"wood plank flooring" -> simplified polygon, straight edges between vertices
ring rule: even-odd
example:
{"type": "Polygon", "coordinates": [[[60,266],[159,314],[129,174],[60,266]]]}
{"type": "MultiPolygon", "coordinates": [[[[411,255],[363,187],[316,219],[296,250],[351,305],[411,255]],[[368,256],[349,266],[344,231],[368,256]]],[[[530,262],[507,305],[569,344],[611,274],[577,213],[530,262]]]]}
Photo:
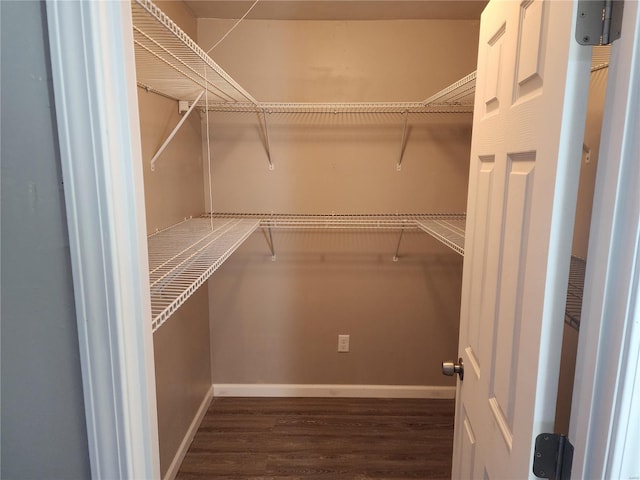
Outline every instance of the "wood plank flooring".
{"type": "Polygon", "coordinates": [[[454,400],[310,398],[216,398],[212,403],[183,462],[177,478],[181,480],[204,479],[249,479],[253,480],[306,479],[385,479],[389,480],[412,479],[450,479],[453,435],[454,400]]]}

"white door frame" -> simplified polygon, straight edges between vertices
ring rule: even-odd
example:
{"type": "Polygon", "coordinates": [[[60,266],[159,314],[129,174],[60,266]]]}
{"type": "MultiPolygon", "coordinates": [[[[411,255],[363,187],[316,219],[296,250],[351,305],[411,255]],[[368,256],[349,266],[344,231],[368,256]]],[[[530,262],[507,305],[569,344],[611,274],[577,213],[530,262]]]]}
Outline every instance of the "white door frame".
{"type": "Polygon", "coordinates": [[[603,127],[596,182],[577,358],[569,439],[575,442],[573,478],[640,478],[640,463],[636,460],[640,447],[640,162],[637,155],[640,150],[640,11],[637,1],[625,2],[622,35],[612,46],[603,127]]]}
{"type": "Polygon", "coordinates": [[[130,2],[47,1],[47,18],[57,123],[63,178],[78,330],[91,470],[93,479],[154,479],[160,477],[156,398],[142,167],[130,2]]]}
{"type": "MultiPolygon", "coordinates": [[[[93,478],[159,478],[158,444],[152,335],[151,331],[143,187],[131,19],[128,2],[48,2],[47,10],[53,77],[71,251],[92,472],[93,478]]],[[[640,408],[640,349],[638,259],[640,244],[638,237],[640,170],[635,153],[640,151],[639,103],[640,79],[637,36],[640,31],[637,2],[625,2],[623,37],[614,44],[609,79],[610,84],[604,121],[612,127],[603,133],[585,289],[587,302],[582,317],[570,437],[575,439],[574,479],[589,476],[630,478],[639,442],[638,434],[628,429],[640,408]],[[617,51],[631,42],[633,63],[619,63],[617,51]]]]}

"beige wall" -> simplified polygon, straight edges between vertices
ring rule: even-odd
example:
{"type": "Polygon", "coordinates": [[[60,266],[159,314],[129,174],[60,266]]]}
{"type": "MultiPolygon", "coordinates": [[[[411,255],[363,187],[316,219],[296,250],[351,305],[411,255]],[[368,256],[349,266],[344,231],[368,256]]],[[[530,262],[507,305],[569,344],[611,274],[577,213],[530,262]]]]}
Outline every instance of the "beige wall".
{"type": "MultiPolygon", "coordinates": [[[[209,55],[260,102],[336,102],[421,101],[474,70],[476,63],[479,22],[467,20],[296,21],[277,20],[245,20],[209,55]]],[[[198,19],[198,43],[207,51],[234,24],[235,20],[198,19]]]]}
{"type": "MultiPolygon", "coordinates": [[[[401,114],[267,114],[269,146],[275,171],[269,171],[264,128],[257,115],[252,113],[216,113],[210,115],[213,204],[214,211],[329,213],[461,212],[465,210],[471,114],[410,114],[401,172],[395,170],[400,154],[404,119],[401,114]]],[[[213,58],[259,101],[312,102],[421,101],[475,69],[478,28],[477,21],[256,21],[243,21],[212,53],[213,58]],[[433,45],[447,45],[446,49],[432,48],[433,45]]],[[[224,20],[198,19],[199,43],[206,49],[232,24],[224,20]]],[[[204,190],[208,207],[208,180],[204,190]]]]}
{"type": "MultiPolygon", "coordinates": [[[[178,112],[177,102],[139,88],[138,92],[140,115],[143,165],[146,202],[147,232],[151,233],[181,221],[186,217],[199,215],[204,211],[202,177],[203,173],[201,121],[197,112],[192,113],[163,153],[157,160],[155,171],[150,170],[150,161],[182,117],[178,112]]],[[[184,3],[177,1],[158,1],[157,6],[191,37],[196,38],[196,19],[184,3]]]]}
{"type": "Polygon", "coordinates": [[[602,120],[608,70],[607,68],[592,73],[591,76],[584,143],[591,151],[590,162],[586,164],[586,156],[584,151],[580,177],[572,253],[582,258],[587,258],[588,241],[596,173],[600,143],[602,120]]]}
{"type": "MultiPolygon", "coordinates": [[[[164,477],[211,385],[210,355],[207,288],[201,288],[184,304],[154,334],[154,344],[161,472],[164,477]]],[[[176,102],[138,88],[147,226],[149,233],[176,223],[190,216],[200,215],[204,210],[204,203],[201,123],[198,113],[194,112],[184,124],[157,162],[155,172],[150,170],[150,160],[180,119],[176,102]]],[[[181,2],[158,2],[158,6],[195,39],[195,19],[181,2]]]]}
{"type": "Polygon", "coordinates": [[[471,120],[470,114],[448,114],[410,115],[407,139],[400,173],[396,171],[402,136],[402,115],[295,115],[273,114],[268,118],[271,154],[275,169],[269,172],[266,153],[255,118],[247,114],[211,114],[212,180],[214,212],[299,213],[348,213],[465,212],[471,120]]]}
{"type": "Polygon", "coordinates": [[[144,183],[146,200],[147,231],[150,233],[182,221],[185,217],[201,215],[204,210],[204,192],[202,180],[203,168],[201,144],[202,140],[199,114],[194,111],[156,162],[154,172],[150,167],[150,160],[182,117],[178,113],[177,102],[139,88],[138,94],[140,113],[144,183]]]}
{"type": "MultiPolygon", "coordinates": [[[[274,263],[262,232],[255,233],[216,273],[210,283],[213,383],[246,383],[455,385],[455,381],[440,375],[440,361],[456,357],[457,348],[462,259],[423,233],[404,235],[400,249],[400,262],[392,262],[399,233],[323,231],[273,232],[277,259],[274,263]],[[351,353],[337,354],[337,334],[351,334],[351,353]]],[[[402,171],[396,172],[404,117],[399,114],[272,114],[267,116],[273,171],[268,170],[264,132],[255,113],[216,113],[210,115],[213,210],[220,212],[334,213],[455,212],[465,210],[471,125],[471,114],[411,114],[402,171]]],[[[251,21],[242,23],[213,53],[213,58],[258,100],[316,102],[345,101],[420,101],[475,69],[478,22],[388,21],[251,21]]],[[[227,21],[198,20],[199,43],[207,50],[231,24],[227,21]]]]}
{"type": "Polygon", "coordinates": [[[198,410],[211,386],[211,380],[208,314],[208,293],[206,288],[200,288],[154,334],[154,353],[155,359],[160,458],[162,476],[164,477],[180,446],[198,410]]]}
{"type": "Polygon", "coordinates": [[[273,262],[264,238],[256,234],[218,270],[210,283],[214,383],[354,384],[395,385],[455,385],[454,381],[440,374],[440,361],[456,356],[462,258],[423,233],[405,234],[401,244],[399,261],[394,263],[392,259],[398,239],[398,233],[328,232],[274,232],[277,260],[273,262]],[[351,353],[337,353],[337,334],[350,334],[351,353]]]}
{"type": "Polygon", "coordinates": [[[563,338],[561,356],[561,366],[559,374],[558,393],[554,431],[568,436],[571,411],[571,405],[573,389],[576,358],[579,332],[576,329],[565,324],[563,332],[563,338]]]}

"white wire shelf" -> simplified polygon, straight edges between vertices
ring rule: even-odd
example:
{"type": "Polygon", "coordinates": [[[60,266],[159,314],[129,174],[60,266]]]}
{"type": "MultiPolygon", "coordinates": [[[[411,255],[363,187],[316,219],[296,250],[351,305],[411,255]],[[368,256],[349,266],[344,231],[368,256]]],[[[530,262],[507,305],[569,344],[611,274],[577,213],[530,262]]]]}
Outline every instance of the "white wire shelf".
{"type": "Polygon", "coordinates": [[[254,104],[209,104],[209,111],[222,112],[258,112],[292,114],[308,113],[329,114],[356,113],[393,114],[412,113],[473,113],[473,105],[463,104],[434,104],[416,103],[388,102],[352,103],[260,103],[254,104]]]}
{"type": "Polygon", "coordinates": [[[428,218],[416,220],[417,226],[422,230],[431,235],[456,252],[464,256],[465,228],[466,220],[465,216],[446,217],[428,218]]]}
{"type": "Polygon", "coordinates": [[[592,73],[603,69],[608,68],[610,57],[610,53],[611,45],[606,45],[604,46],[594,46],[592,52],[592,62],[591,71],[592,73]]]}
{"type": "Polygon", "coordinates": [[[132,12],[138,86],[172,99],[193,102],[203,90],[207,93],[197,104],[198,109],[208,105],[209,111],[287,113],[467,113],[473,112],[473,100],[475,88],[475,71],[423,101],[413,102],[315,103],[293,103],[259,102],[254,98],[217,64],[182,30],[150,0],[132,0],[132,12]]]}
{"type": "Polygon", "coordinates": [[[228,213],[215,213],[207,216],[216,219],[240,218],[258,219],[262,228],[283,229],[339,229],[343,230],[360,229],[390,229],[394,230],[407,229],[421,229],[419,222],[434,221],[460,223],[465,224],[465,214],[451,214],[447,213],[439,214],[250,214],[228,213]]]}
{"type": "MultiPolygon", "coordinates": [[[[258,228],[299,230],[312,229],[335,230],[422,230],[460,255],[464,255],[464,245],[466,216],[462,214],[336,214],[326,215],[304,214],[259,214],[215,213],[188,220],[149,236],[148,241],[152,313],[152,330],[156,330],[215,272],[230,255],[258,228]]],[[[579,330],[586,261],[572,255],[565,313],[565,323],[574,329],[579,330]]],[[[271,242],[272,255],[276,258],[271,242]]]]}
{"type": "Polygon", "coordinates": [[[194,101],[204,89],[209,97],[200,99],[199,106],[204,107],[206,102],[225,103],[257,103],[255,99],[247,92],[203,51],[196,43],[150,0],[133,0],[132,11],[136,64],[137,83],[142,87],[176,100],[194,101]]]}
{"type": "Polygon", "coordinates": [[[259,220],[261,227],[267,231],[266,239],[272,255],[272,260],[276,260],[276,253],[271,231],[275,229],[303,230],[308,229],[337,230],[392,230],[400,232],[395,254],[392,258],[395,263],[399,260],[398,256],[403,234],[406,230],[422,230],[458,253],[463,254],[465,214],[459,214],[316,214],[254,214],[217,213],[205,215],[210,218],[222,219],[233,218],[249,218],[259,220]],[[462,240],[462,246],[455,245],[451,239],[451,231],[454,227],[462,240]],[[423,226],[429,224],[429,229],[423,226]]]}
{"type": "Polygon", "coordinates": [[[461,79],[425,100],[421,102],[387,102],[339,103],[268,103],[264,102],[231,104],[225,103],[214,103],[209,105],[209,111],[247,112],[286,113],[321,113],[328,114],[351,113],[473,113],[476,74],[475,70],[461,79]]]}
{"type": "Polygon", "coordinates": [[[452,105],[450,106],[461,105],[473,107],[475,97],[476,71],[474,71],[425,100],[422,103],[426,105],[452,105]]]}
{"type": "Polygon", "coordinates": [[[575,329],[579,331],[583,298],[584,282],[586,267],[586,260],[572,255],[571,260],[566,303],[565,316],[565,323],[575,329]]]}
{"type": "Polygon", "coordinates": [[[259,221],[246,218],[230,218],[218,219],[194,218],[149,236],[148,241],[152,319],[152,330],[157,330],[222,264],[259,226],[259,221]]]}

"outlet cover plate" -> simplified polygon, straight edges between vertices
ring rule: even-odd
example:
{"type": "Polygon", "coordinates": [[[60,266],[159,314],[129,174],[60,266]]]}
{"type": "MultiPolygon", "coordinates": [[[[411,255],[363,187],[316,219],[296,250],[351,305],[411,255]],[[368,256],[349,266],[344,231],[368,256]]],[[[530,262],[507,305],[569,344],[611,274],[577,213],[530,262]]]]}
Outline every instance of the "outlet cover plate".
{"type": "Polygon", "coordinates": [[[350,335],[338,335],[338,352],[343,353],[349,352],[350,342],[350,335]]]}

